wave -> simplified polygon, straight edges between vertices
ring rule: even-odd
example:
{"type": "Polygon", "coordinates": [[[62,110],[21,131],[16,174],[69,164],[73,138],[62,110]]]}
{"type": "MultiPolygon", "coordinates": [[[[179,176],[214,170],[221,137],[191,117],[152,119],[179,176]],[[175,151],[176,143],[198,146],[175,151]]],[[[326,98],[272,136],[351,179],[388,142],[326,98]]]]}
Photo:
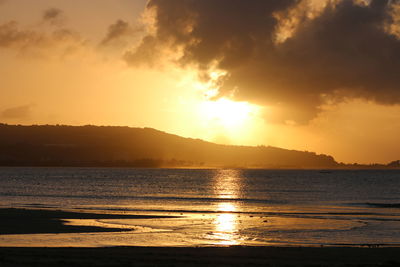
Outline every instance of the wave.
{"type": "Polygon", "coordinates": [[[153,195],[145,196],[117,195],[75,195],[53,194],[43,194],[39,195],[33,194],[22,194],[6,193],[4,194],[0,194],[0,196],[13,197],[32,197],[39,198],[37,197],[50,198],[65,198],[80,199],[78,198],[87,199],[122,199],[145,200],[159,200],[182,201],[189,201],[212,202],[247,202],[269,204],[287,204],[287,201],[280,201],[268,199],[244,198],[230,198],[208,197],[189,197],[181,196],[183,197],[169,196],[151,196],[153,195]]]}
{"type": "Polygon", "coordinates": [[[248,211],[230,211],[212,210],[176,209],[138,208],[100,207],[79,207],[74,209],[83,210],[92,210],[110,212],[146,212],[169,213],[177,213],[208,214],[219,214],[224,213],[242,215],[260,217],[275,217],[298,218],[316,219],[337,220],[366,220],[389,221],[400,221],[399,215],[365,212],[282,212],[248,211]],[[384,218],[386,217],[392,217],[390,218],[384,218]]]}

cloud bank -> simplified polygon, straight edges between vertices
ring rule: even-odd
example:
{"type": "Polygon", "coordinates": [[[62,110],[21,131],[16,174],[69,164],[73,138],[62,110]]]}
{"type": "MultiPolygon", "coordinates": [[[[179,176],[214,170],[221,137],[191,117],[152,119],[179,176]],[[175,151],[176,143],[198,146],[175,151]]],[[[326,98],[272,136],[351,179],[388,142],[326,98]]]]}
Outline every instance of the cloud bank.
{"type": "Polygon", "coordinates": [[[211,68],[227,72],[220,82],[220,95],[234,93],[236,99],[249,101],[271,107],[276,111],[275,118],[277,122],[287,122],[306,123],[317,115],[324,104],[341,101],[347,98],[361,98],[374,101],[381,104],[400,104],[400,42],[399,38],[400,10],[400,1],[392,0],[332,0],[320,1],[304,0],[271,0],[267,1],[255,0],[246,1],[240,0],[150,0],[147,6],[147,13],[152,14],[152,22],[148,36],[144,37],[139,47],[127,53],[125,58],[129,64],[135,65],[145,62],[154,64],[161,55],[174,53],[174,62],[185,67],[189,66],[198,68],[204,79],[211,68]]]}

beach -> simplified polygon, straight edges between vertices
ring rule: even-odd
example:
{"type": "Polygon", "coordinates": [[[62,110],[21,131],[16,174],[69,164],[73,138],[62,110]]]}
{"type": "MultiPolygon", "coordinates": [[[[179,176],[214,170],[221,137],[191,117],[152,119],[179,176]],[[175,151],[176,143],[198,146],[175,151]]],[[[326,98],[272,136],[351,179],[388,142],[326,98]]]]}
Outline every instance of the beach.
{"type": "Polygon", "coordinates": [[[343,248],[337,247],[327,248],[283,247],[237,247],[232,247],[123,247],[101,248],[0,248],[0,266],[5,267],[28,266],[133,266],[400,266],[400,249],[396,248],[343,248]]]}
{"type": "MultiPolygon", "coordinates": [[[[137,246],[127,247],[100,247],[96,248],[68,247],[59,248],[33,247],[6,247],[7,244],[2,243],[0,249],[0,267],[31,266],[398,266],[400,262],[400,248],[390,247],[372,247],[365,243],[363,247],[281,247],[266,246],[262,247],[256,246],[224,246],[174,247],[149,247],[144,244],[142,248],[137,246]]],[[[121,215],[86,213],[44,210],[35,209],[31,210],[23,209],[0,209],[0,229],[2,236],[6,233],[10,235],[53,233],[58,234],[66,233],[111,232],[126,231],[126,229],[94,227],[81,227],[64,225],[61,218],[90,219],[97,218],[115,218],[146,219],[150,220],[159,219],[155,216],[121,215]],[[19,225],[25,225],[25,227],[16,227],[19,225]]]]}
{"type": "Polygon", "coordinates": [[[233,245],[240,246],[313,246],[360,246],[365,245],[400,246],[400,210],[398,206],[398,190],[400,183],[397,171],[333,171],[325,173],[315,170],[224,170],[93,168],[28,168],[2,168],[0,174],[0,246],[29,247],[97,247],[124,246],[181,247],[233,245]]]}
{"type": "Polygon", "coordinates": [[[9,168],[0,173],[0,267],[29,266],[371,266],[400,266],[400,213],[397,202],[399,181],[397,171],[334,171],[327,173],[305,170],[198,170],[66,168],[9,168]]]}
{"type": "Polygon", "coordinates": [[[327,267],[400,267],[400,0],[99,0],[95,1],[47,0],[0,0],[0,267],[208,266],[327,267]]]}
{"type": "Polygon", "coordinates": [[[3,208],[5,209],[0,209],[0,235],[33,234],[50,234],[73,233],[85,233],[108,232],[124,232],[129,231],[132,229],[122,228],[105,227],[80,225],[71,225],[65,224],[65,219],[74,220],[87,220],[110,219],[150,219],[173,218],[173,216],[160,216],[138,215],[101,214],[97,213],[72,212],[57,210],[29,209],[3,208]]]}

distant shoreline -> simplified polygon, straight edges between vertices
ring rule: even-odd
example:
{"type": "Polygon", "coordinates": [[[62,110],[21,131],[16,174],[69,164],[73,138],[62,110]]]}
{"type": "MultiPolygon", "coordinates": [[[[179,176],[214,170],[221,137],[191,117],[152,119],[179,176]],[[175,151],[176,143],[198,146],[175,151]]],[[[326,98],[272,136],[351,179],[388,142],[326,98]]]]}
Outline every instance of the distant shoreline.
{"type": "Polygon", "coordinates": [[[313,168],[309,167],[255,167],[229,166],[172,166],[150,167],[146,166],[124,165],[111,165],[113,164],[102,165],[68,164],[63,165],[51,164],[41,164],[13,165],[1,164],[0,162],[0,168],[100,168],[111,169],[115,168],[128,169],[176,169],[201,170],[224,169],[231,169],[254,170],[310,170],[321,171],[321,173],[333,171],[358,170],[400,170],[400,167],[388,167],[384,165],[377,167],[368,165],[348,166],[333,167],[323,168],[317,167],[313,168]]]}

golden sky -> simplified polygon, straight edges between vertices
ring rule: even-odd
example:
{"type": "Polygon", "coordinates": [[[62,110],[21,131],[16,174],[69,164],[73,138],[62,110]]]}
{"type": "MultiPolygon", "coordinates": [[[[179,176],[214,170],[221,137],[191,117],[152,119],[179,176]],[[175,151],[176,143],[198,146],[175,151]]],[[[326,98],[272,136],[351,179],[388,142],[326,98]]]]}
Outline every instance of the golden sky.
{"type": "Polygon", "coordinates": [[[254,1],[232,0],[213,1],[171,0],[90,0],[81,1],[61,0],[0,0],[0,122],[13,124],[119,125],[137,127],[150,127],[187,137],[199,138],[219,143],[242,145],[267,145],[332,155],[338,162],[385,163],[400,158],[400,76],[397,72],[400,68],[400,8],[398,2],[381,0],[367,1],[340,0],[336,1],[310,0],[297,1],[289,0],[254,1]]]}

